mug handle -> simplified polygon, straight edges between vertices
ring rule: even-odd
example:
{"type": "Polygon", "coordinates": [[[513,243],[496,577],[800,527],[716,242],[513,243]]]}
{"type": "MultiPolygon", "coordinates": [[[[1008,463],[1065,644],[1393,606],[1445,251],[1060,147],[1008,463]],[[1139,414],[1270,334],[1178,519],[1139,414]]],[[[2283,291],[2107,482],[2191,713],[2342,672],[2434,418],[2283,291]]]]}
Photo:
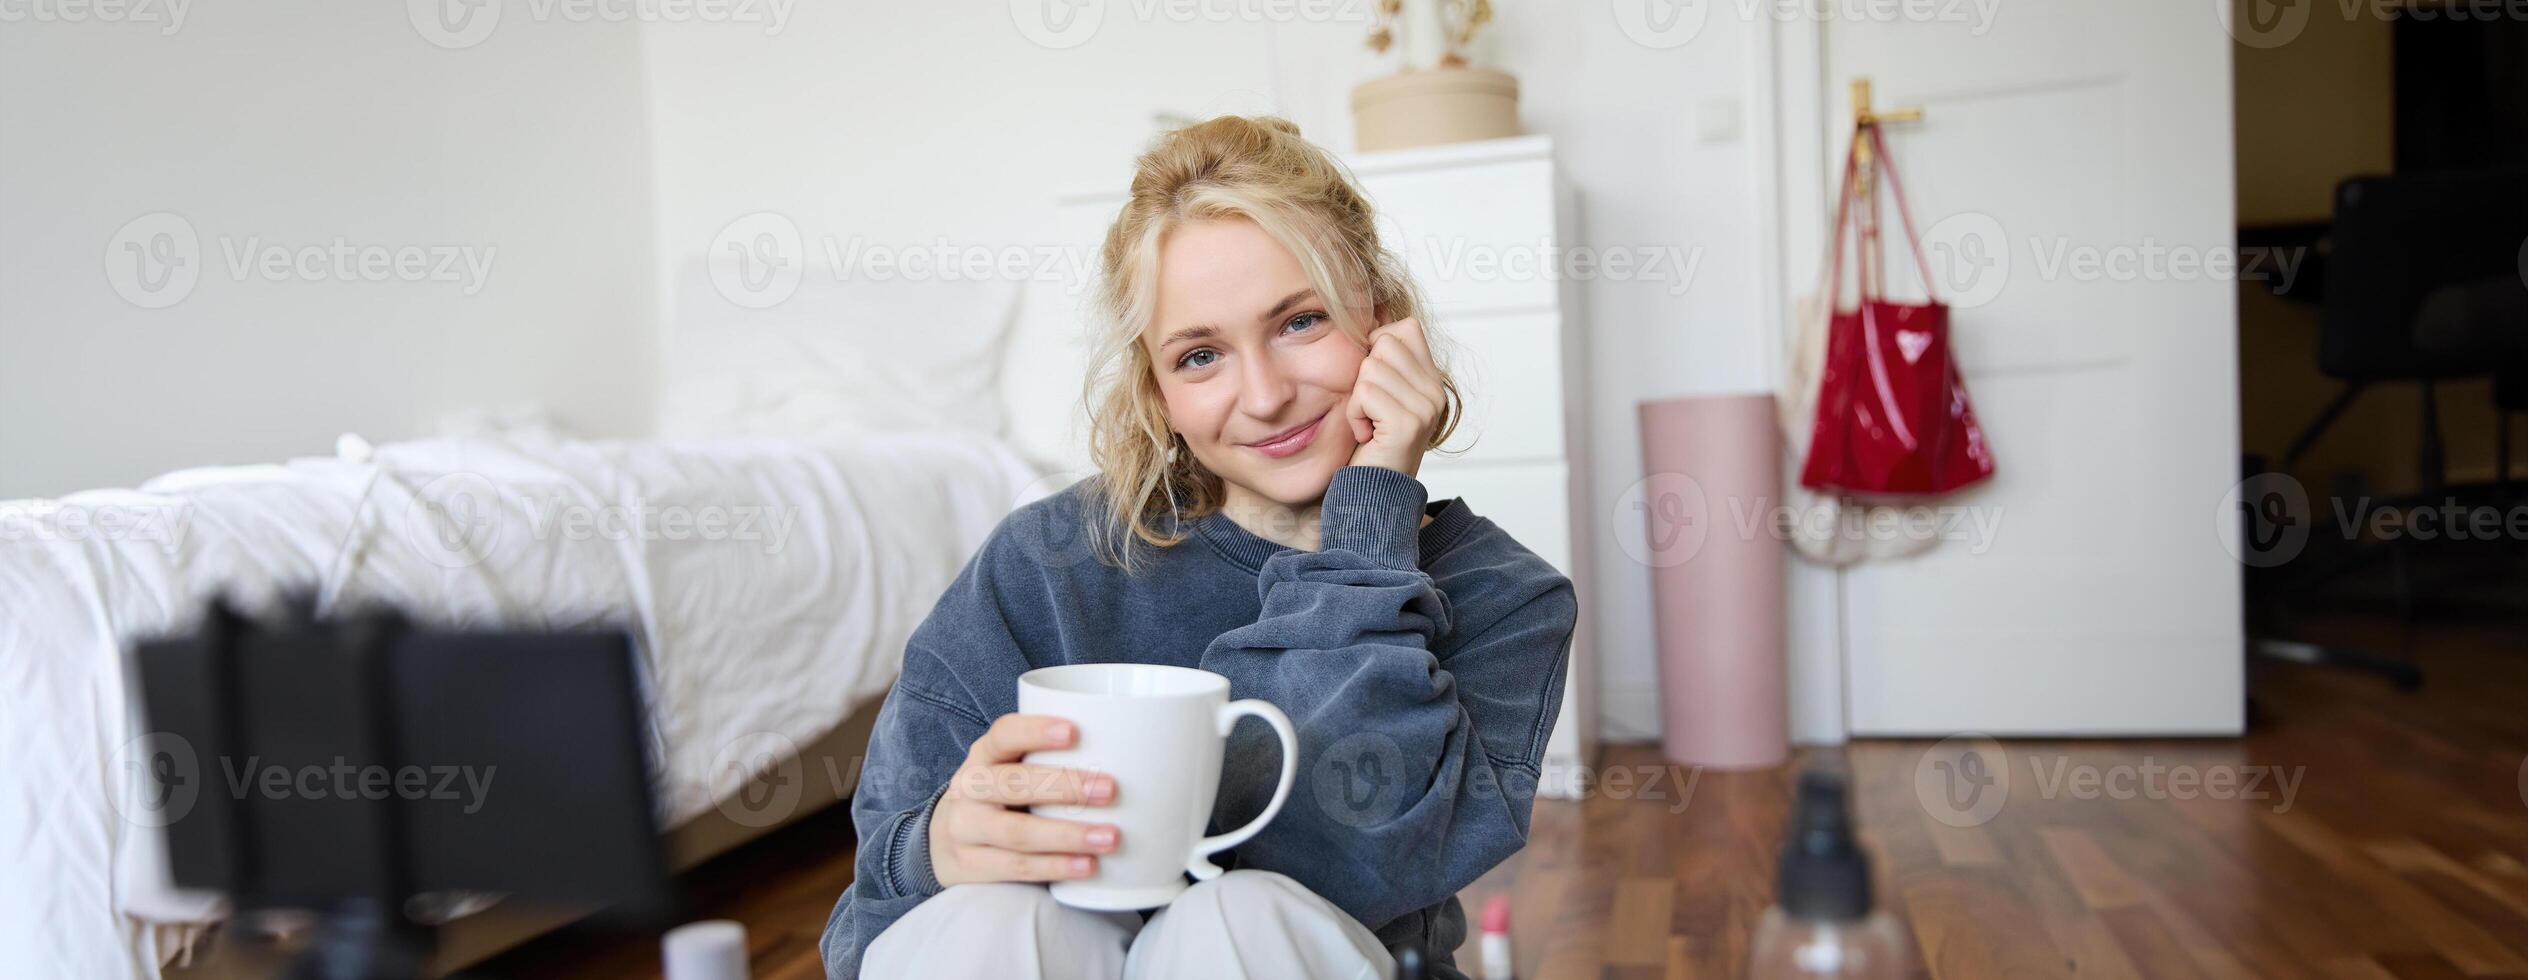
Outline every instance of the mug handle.
{"type": "Polygon", "coordinates": [[[1274,818],[1282,807],[1295,778],[1298,742],[1285,714],[1267,700],[1245,699],[1223,704],[1217,712],[1217,729],[1225,740],[1241,716],[1261,718],[1271,726],[1280,742],[1282,759],[1279,781],[1271,800],[1261,813],[1245,825],[1233,831],[1203,838],[1197,842],[1185,869],[1198,880],[1207,881],[1222,875],[1223,870],[1207,859],[1211,855],[1249,840],[1274,818]]]}

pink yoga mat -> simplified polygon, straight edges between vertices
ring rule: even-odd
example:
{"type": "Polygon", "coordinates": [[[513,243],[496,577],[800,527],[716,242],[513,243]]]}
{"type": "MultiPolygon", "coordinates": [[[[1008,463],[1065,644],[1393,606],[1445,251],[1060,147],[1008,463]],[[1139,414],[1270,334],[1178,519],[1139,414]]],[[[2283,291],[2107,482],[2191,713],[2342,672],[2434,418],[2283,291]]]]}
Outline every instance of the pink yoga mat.
{"type": "Polygon", "coordinates": [[[1782,504],[1780,446],[1773,395],[1676,398],[1639,405],[1645,477],[1640,508],[1647,522],[1663,720],[1663,752],[1674,762],[1723,768],[1762,768],[1783,764],[1788,754],[1782,560],[1785,543],[1774,534],[1772,516],[1782,504]]]}

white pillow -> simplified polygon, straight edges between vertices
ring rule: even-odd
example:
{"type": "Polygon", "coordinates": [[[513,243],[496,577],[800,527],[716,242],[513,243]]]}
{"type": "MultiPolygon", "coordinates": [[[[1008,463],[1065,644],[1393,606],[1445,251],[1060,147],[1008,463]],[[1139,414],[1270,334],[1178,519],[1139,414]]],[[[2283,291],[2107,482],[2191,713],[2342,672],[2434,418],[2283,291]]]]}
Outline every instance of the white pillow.
{"type": "Polygon", "coordinates": [[[1006,425],[998,385],[1000,353],[1015,307],[1016,284],[997,280],[843,280],[804,278],[784,301],[767,309],[744,308],[718,292],[704,265],[696,261],[680,278],[665,347],[659,428],[668,439],[761,436],[809,437],[870,432],[959,431],[1000,437],[1006,425]]]}

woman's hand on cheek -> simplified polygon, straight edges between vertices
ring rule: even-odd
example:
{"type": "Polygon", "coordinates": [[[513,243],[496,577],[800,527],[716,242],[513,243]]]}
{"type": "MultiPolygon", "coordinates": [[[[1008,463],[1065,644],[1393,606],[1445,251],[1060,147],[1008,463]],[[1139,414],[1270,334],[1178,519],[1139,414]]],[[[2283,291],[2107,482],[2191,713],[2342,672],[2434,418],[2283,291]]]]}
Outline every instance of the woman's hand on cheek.
{"type": "Polygon", "coordinates": [[[1347,403],[1346,415],[1357,445],[1349,465],[1386,467],[1414,477],[1446,403],[1445,391],[1421,324],[1409,317],[1371,330],[1370,345],[1347,403]]]}

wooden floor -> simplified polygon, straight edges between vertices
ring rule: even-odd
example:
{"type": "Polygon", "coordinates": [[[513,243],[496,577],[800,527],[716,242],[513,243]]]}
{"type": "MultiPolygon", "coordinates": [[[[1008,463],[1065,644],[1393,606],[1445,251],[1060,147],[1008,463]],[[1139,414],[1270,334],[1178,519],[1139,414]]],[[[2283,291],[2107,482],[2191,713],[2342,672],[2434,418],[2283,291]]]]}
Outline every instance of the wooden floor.
{"type": "MultiPolygon", "coordinates": [[[[1984,780],[1948,781],[1960,743],[1873,741],[1807,755],[1802,762],[1848,769],[1856,782],[1858,813],[1878,862],[1879,893],[1915,943],[1914,975],[1960,978],[2129,977],[2528,977],[2528,648],[2516,626],[2430,628],[2410,640],[2430,677],[2424,691],[2404,695],[2369,677],[2293,665],[2257,664],[2251,672],[2259,723],[2246,739],[2003,743],[1983,750],[1984,780]]],[[[1666,765],[1648,746],[1611,749],[1599,794],[1583,802],[1538,802],[1530,846],[1465,892],[1471,910],[1494,894],[1510,894],[1520,978],[1737,977],[1753,926],[1766,906],[1793,772],[1701,773],[1666,765]]],[[[816,938],[850,871],[851,829],[839,812],[811,820],[686,877],[693,918],[732,917],[748,924],[758,979],[820,978],[816,938]]],[[[540,941],[484,966],[481,976],[655,977],[657,936],[573,932],[540,941]]],[[[2396,648],[2398,632],[2352,625],[2335,634],[2396,648]]]]}

